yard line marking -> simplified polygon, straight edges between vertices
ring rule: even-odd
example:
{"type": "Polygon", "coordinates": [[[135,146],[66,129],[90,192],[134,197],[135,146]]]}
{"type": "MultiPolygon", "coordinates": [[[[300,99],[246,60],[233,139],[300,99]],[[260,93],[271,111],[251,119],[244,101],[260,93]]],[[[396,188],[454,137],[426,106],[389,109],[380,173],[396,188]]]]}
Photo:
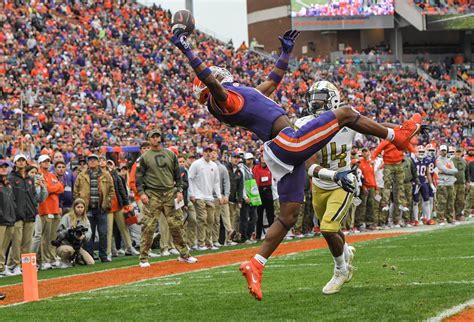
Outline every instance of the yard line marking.
{"type": "Polygon", "coordinates": [[[421,286],[430,286],[451,285],[469,285],[474,284],[474,280],[462,280],[460,281],[454,281],[432,282],[418,282],[404,283],[390,284],[378,285],[374,284],[368,285],[360,285],[354,284],[356,285],[347,286],[345,287],[360,288],[381,288],[394,287],[421,286]]]}
{"type": "MultiPolygon", "coordinates": [[[[70,276],[39,281],[39,288],[40,298],[44,299],[65,294],[78,293],[115,287],[158,278],[184,274],[191,272],[205,271],[211,269],[240,264],[243,261],[247,260],[254,255],[258,247],[253,247],[218,253],[205,254],[198,256],[199,262],[191,265],[180,263],[176,260],[162,261],[154,263],[148,268],[131,267],[115,269],[107,272],[101,271],[97,271],[79,276],[70,276]]],[[[298,251],[308,251],[327,247],[326,242],[322,239],[309,239],[305,240],[281,244],[273,255],[276,257],[281,256],[298,251]]],[[[8,286],[0,287],[0,292],[7,293],[8,297],[2,302],[0,308],[7,307],[11,304],[20,302],[23,303],[23,291],[21,283],[20,285],[8,286]]],[[[393,237],[401,235],[394,233],[383,233],[379,234],[350,236],[346,239],[351,243],[387,237],[393,237]]]]}
{"type": "Polygon", "coordinates": [[[441,312],[440,314],[427,320],[429,322],[440,322],[447,318],[451,317],[469,308],[474,307],[474,299],[471,299],[471,300],[453,307],[441,312]]]}

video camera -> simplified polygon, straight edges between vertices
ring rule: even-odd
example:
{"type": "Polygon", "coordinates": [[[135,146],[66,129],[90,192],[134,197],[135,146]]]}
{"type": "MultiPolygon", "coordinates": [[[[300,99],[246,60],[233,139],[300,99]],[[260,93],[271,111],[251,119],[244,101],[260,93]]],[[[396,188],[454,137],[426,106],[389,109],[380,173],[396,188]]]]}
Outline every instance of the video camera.
{"type": "MultiPolygon", "coordinates": [[[[81,225],[77,225],[79,226],[69,228],[66,235],[64,239],[68,241],[74,249],[78,249],[81,247],[82,241],[80,238],[89,230],[85,227],[81,225]]],[[[56,247],[58,247],[62,245],[62,243],[63,239],[57,239],[51,242],[51,244],[56,247]]]]}

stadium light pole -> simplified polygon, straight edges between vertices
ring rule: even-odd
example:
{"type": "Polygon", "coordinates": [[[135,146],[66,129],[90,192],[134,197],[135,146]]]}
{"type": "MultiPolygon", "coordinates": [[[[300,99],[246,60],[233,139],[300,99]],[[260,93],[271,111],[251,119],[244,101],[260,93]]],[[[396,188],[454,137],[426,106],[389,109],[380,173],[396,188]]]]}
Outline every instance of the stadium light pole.
{"type": "Polygon", "coordinates": [[[194,14],[193,9],[193,0],[186,0],[185,5],[185,9],[186,9],[190,11],[194,14]]]}

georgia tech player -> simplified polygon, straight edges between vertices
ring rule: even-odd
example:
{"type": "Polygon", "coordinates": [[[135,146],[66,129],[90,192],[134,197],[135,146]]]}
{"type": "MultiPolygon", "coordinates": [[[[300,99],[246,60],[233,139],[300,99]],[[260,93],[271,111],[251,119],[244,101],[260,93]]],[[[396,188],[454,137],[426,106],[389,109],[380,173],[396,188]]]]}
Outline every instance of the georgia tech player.
{"type": "MultiPolygon", "coordinates": [[[[339,292],[344,283],[351,280],[353,271],[352,262],[355,250],[352,246],[348,246],[341,228],[341,223],[347,214],[355,194],[346,191],[337,184],[313,176],[312,181],[313,205],[314,211],[319,220],[321,232],[325,239],[334,258],[335,266],[333,277],[322,290],[324,294],[331,294],[339,292]]],[[[306,162],[312,163],[311,167],[318,167],[335,171],[343,171],[351,169],[350,153],[354,137],[357,132],[345,127],[332,138],[330,142],[306,162]]],[[[307,95],[308,111],[312,114],[296,121],[295,126],[299,128],[320,114],[329,110],[336,109],[341,103],[339,91],[333,84],[327,81],[317,81],[311,87],[307,95]]]]}

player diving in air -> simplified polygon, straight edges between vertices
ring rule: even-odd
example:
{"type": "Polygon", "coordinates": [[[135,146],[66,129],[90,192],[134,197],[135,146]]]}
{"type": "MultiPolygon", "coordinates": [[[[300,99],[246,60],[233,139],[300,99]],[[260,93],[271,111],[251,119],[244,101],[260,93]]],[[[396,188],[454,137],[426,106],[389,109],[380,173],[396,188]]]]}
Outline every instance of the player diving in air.
{"type": "MultiPolygon", "coordinates": [[[[187,58],[197,77],[194,87],[199,96],[199,102],[206,103],[209,111],[216,119],[228,125],[244,128],[256,134],[264,142],[264,158],[273,175],[278,181],[278,190],[281,210],[280,215],[270,227],[264,241],[255,257],[241,265],[240,269],[246,278],[250,292],[258,301],[262,299],[261,283],[263,270],[267,260],[278,246],[289,230],[296,222],[300,206],[304,199],[305,171],[305,161],[329,142],[344,126],[361,133],[389,140],[400,149],[406,149],[411,137],[420,131],[421,116],[416,114],[401,126],[392,129],[381,125],[347,107],[340,107],[322,114],[307,123],[298,130],[294,129],[285,111],[269,97],[277,88],[287,70],[289,59],[299,32],[295,30],[290,30],[280,37],[282,52],[268,78],[255,88],[245,86],[234,81],[230,72],[223,68],[206,66],[193,52],[187,40],[188,33],[184,29],[176,28],[171,40],[187,58]]],[[[349,175],[351,170],[338,172],[313,165],[310,169],[310,176],[335,182],[350,193],[354,188],[349,175]]]]}

